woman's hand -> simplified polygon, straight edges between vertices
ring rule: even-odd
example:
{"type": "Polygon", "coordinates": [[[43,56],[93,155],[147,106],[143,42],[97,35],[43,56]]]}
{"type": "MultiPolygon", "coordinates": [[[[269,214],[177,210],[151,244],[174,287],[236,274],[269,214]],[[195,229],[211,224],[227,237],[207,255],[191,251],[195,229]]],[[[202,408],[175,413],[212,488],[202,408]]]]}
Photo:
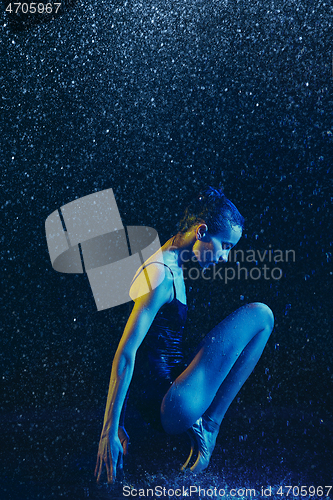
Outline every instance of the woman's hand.
{"type": "MultiPolygon", "coordinates": [[[[99,483],[103,468],[104,463],[106,467],[107,477],[107,482],[111,483],[115,480],[117,472],[117,468],[122,469],[123,467],[123,446],[118,436],[113,436],[109,433],[104,433],[100,439],[99,446],[95,471],[95,476],[99,483]]],[[[126,452],[127,448],[128,436],[124,428],[127,437],[126,444],[126,452]]]]}

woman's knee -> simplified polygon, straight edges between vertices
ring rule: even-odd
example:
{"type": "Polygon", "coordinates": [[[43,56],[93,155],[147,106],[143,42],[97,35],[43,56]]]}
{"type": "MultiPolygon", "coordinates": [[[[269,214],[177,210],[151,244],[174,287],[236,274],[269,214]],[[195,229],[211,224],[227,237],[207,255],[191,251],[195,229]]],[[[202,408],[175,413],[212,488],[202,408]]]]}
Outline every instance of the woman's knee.
{"type": "Polygon", "coordinates": [[[171,435],[176,434],[180,434],[184,432],[192,425],[196,418],[194,420],[191,416],[191,412],[184,411],[179,403],[177,404],[170,404],[170,399],[167,394],[164,398],[161,405],[161,422],[164,429],[167,433],[171,435]]]}
{"type": "Polygon", "coordinates": [[[249,303],[246,307],[250,307],[253,312],[255,316],[257,321],[262,325],[262,328],[268,329],[270,334],[273,329],[274,325],[274,316],[272,311],[266,304],[259,302],[249,303]]]}

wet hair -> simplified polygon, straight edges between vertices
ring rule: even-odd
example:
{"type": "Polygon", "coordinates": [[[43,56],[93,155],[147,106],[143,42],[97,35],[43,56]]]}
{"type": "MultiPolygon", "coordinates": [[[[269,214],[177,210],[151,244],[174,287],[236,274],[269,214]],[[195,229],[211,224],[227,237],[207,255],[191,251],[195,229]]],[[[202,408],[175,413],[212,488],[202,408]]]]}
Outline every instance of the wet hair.
{"type": "Polygon", "coordinates": [[[232,227],[239,226],[243,229],[244,227],[244,219],[234,204],[228,199],[226,197],[221,188],[217,189],[209,186],[194,199],[185,210],[184,215],[179,224],[178,229],[181,233],[185,233],[189,229],[195,224],[204,223],[206,224],[210,233],[215,234],[219,233],[229,225],[232,227]]]}

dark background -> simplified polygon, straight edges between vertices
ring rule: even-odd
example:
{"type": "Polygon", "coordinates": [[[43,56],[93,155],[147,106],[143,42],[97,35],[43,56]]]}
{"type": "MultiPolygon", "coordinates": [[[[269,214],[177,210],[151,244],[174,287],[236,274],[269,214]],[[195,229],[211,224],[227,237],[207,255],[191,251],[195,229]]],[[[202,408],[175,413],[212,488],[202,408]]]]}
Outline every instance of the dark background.
{"type": "MultiPolygon", "coordinates": [[[[112,187],[124,225],[154,226],[163,242],[173,234],[182,212],[191,198],[205,185],[224,185],[225,192],[246,218],[246,229],[238,249],[294,249],[297,261],[279,263],[283,273],[281,280],[235,280],[225,285],[222,280],[188,282],[189,319],[186,332],[186,347],[194,346],[211,327],[245,302],[264,301],[275,312],[276,326],[261,360],[227,413],[210,469],[201,481],[224,481],[233,486],[287,484],[331,484],[332,442],[332,225],[331,221],[332,181],[332,8],[329,3],[301,1],[168,1],[90,2],[83,0],[47,23],[17,23],[1,9],[1,91],[2,101],[1,178],[3,318],[1,328],[1,490],[10,499],[105,497],[116,498],[116,490],[95,490],[92,475],[105,404],[112,358],[126,321],[127,305],[97,313],[86,275],[63,275],[51,269],[43,224],[52,211],[77,198],[112,187]]],[[[143,423],[133,407],[128,410],[132,445],[126,473],[131,484],[174,484],[182,480],[174,472],[186,457],[188,445],[157,434],[143,423]]]]}

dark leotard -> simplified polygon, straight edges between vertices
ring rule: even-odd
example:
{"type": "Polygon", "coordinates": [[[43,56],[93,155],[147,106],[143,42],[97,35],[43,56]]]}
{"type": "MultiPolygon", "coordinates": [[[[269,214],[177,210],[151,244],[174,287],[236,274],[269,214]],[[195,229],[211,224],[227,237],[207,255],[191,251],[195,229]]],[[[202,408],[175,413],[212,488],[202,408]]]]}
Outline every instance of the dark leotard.
{"type": "MultiPolygon", "coordinates": [[[[137,354],[134,373],[131,386],[134,390],[136,405],[146,420],[155,426],[161,428],[160,419],[160,408],[163,397],[172,383],[185,368],[183,362],[182,341],[183,331],[187,314],[187,306],[181,302],[176,297],[176,291],[174,282],[173,281],[174,296],[173,300],[169,303],[164,304],[157,313],[137,354]]],[[[162,264],[169,269],[174,278],[172,270],[165,264],[158,262],[152,262],[148,264],[162,264]]]]}

